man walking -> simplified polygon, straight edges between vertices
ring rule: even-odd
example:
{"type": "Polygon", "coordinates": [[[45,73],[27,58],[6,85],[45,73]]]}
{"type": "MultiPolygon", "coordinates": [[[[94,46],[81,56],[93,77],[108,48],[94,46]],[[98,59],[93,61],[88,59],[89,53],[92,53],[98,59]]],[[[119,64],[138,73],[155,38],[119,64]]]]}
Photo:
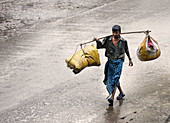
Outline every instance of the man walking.
{"type": "Polygon", "coordinates": [[[104,48],[106,49],[105,54],[106,57],[108,57],[108,61],[106,62],[105,69],[105,77],[104,82],[106,86],[108,92],[111,97],[107,100],[109,101],[109,105],[113,105],[114,100],[114,96],[117,88],[119,89],[120,93],[117,98],[119,100],[121,100],[125,95],[122,90],[119,80],[121,75],[123,63],[125,58],[125,52],[128,57],[129,61],[129,66],[133,66],[133,63],[129,53],[127,41],[120,36],[121,31],[121,27],[119,25],[115,25],[112,27],[112,31],[113,35],[111,36],[109,36],[103,39],[103,41],[100,41],[96,38],[92,39],[95,40],[96,40],[97,45],[97,49],[104,48]]]}

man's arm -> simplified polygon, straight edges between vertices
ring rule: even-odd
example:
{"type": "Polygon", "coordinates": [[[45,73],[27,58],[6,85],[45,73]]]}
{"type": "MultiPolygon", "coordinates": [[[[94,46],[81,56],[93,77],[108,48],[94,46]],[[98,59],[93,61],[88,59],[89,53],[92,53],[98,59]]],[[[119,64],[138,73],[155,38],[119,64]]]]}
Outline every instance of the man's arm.
{"type": "Polygon", "coordinates": [[[131,59],[130,55],[128,47],[128,44],[126,40],[125,42],[125,52],[128,57],[129,61],[129,66],[133,66],[132,57],[131,59]]]}
{"type": "Polygon", "coordinates": [[[95,38],[92,40],[96,41],[97,45],[97,49],[104,48],[106,48],[106,44],[107,38],[105,38],[101,41],[97,39],[99,38],[95,38]]]}

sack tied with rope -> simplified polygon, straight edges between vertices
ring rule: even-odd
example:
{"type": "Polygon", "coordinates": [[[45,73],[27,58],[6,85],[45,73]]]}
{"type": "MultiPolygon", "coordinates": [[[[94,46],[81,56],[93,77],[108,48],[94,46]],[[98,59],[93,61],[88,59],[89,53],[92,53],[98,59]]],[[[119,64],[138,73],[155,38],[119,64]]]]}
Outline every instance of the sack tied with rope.
{"type": "Polygon", "coordinates": [[[67,63],[67,67],[69,67],[69,68],[74,70],[72,71],[76,74],[78,73],[86,67],[89,66],[100,66],[101,62],[100,64],[99,54],[97,48],[96,49],[95,45],[90,45],[92,46],[88,46],[76,52],[73,56],[66,59],[65,62],[67,63]]]}
{"type": "Polygon", "coordinates": [[[159,57],[161,53],[160,49],[158,45],[157,41],[154,40],[150,35],[146,35],[145,39],[144,40],[140,45],[137,50],[137,54],[138,58],[142,61],[146,61],[153,60],[159,57]]]}

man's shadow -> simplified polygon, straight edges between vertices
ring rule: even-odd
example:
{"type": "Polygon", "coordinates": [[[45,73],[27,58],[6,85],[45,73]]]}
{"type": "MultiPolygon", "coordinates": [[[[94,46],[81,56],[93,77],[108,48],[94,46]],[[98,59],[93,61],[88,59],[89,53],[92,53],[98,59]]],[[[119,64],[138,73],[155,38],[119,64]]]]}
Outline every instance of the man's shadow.
{"type": "Polygon", "coordinates": [[[108,122],[114,123],[115,122],[119,120],[119,118],[121,111],[121,107],[123,104],[124,99],[120,100],[119,101],[119,105],[117,106],[112,105],[114,106],[108,106],[107,110],[106,108],[106,113],[104,114],[105,116],[105,121],[108,122]]]}

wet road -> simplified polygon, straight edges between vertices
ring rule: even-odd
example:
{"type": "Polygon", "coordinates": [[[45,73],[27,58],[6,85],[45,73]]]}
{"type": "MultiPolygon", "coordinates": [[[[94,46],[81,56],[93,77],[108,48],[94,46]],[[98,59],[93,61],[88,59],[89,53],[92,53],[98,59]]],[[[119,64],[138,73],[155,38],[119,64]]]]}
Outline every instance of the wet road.
{"type": "Polygon", "coordinates": [[[82,13],[78,15],[52,22],[43,23],[33,26],[27,31],[23,32],[20,36],[16,37],[4,42],[0,42],[0,122],[4,123],[19,122],[48,122],[53,123],[60,122],[92,122],[103,123],[118,122],[122,123],[126,122],[133,123],[161,123],[170,121],[170,98],[169,94],[170,90],[170,63],[169,50],[170,38],[169,34],[170,26],[170,9],[169,7],[170,1],[166,0],[164,2],[148,0],[120,0],[82,13]],[[76,46],[76,44],[91,40],[94,37],[100,37],[111,33],[111,27],[115,24],[121,24],[123,32],[131,31],[146,30],[148,29],[152,31],[151,36],[157,40],[161,49],[162,53],[160,57],[154,61],[144,62],[139,61],[136,54],[137,47],[144,38],[144,34],[123,35],[123,37],[129,41],[130,52],[134,63],[134,67],[128,67],[127,56],[124,65],[123,72],[120,80],[123,89],[126,94],[125,100],[119,102],[116,100],[113,107],[109,107],[106,98],[108,94],[102,82],[104,64],[106,61],[103,50],[99,50],[102,65],[98,67],[85,68],[80,74],[75,75],[67,68],[64,62],[65,58],[73,54],[76,46]]]}

